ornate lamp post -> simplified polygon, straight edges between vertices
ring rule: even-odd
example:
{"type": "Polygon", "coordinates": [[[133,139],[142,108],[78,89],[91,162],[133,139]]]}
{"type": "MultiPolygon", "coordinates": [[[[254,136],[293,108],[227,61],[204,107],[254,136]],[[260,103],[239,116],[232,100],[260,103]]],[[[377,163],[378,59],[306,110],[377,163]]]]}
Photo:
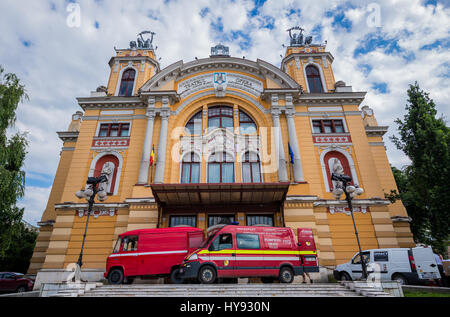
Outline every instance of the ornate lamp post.
{"type": "Polygon", "coordinates": [[[108,181],[108,178],[105,174],[103,170],[101,176],[97,177],[89,177],[87,181],[87,186],[85,190],[78,191],[75,195],[79,198],[85,198],[88,202],[88,210],[87,219],[84,232],[80,254],[77,263],[78,267],[76,268],[81,271],[83,253],[86,235],[90,216],[92,212],[94,201],[96,194],[99,201],[105,201],[107,198],[106,186],[108,181]]]}
{"type": "Polygon", "coordinates": [[[343,174],[332,173],[331,179],[335,182],[335,187],[332,192],[335,197],[339,200],[342,194],[345,194],[345,198],[347,202],[349,208],[353,223],[359,250],[359,254],[362,268],[362,279],[367,279],[367,273],[366,264],[363,258],[361,247],[357,230],[353,213],[352,200],[355,197],[362,194],[365,191],[357,185],[347,185],[352,181],[351,177],[343,174]]]}

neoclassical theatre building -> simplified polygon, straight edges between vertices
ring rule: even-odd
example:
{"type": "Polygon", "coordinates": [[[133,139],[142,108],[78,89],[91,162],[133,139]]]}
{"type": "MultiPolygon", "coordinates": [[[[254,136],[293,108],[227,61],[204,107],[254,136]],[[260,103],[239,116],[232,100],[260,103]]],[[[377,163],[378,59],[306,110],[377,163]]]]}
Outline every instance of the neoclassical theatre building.
{"type": "Polygon", "coordinates": [[[75,113],[67,131],[57,132],[62,144],[59,163],[48,202],[40,223],[40,232],[28,273],[59,272],[78,260],[87,216],[87,200],[76,198],[75,193],[85,188],[88,176],[99,176],[106,164],[111,167],[107,187],[107,201],[97,202],[89,221],[82,267],[101,274],[118,235],[129,230],[187,225],[205,229],[224,220],[236,221],[243,225],[266,225],[313,229],[321,266],[330,267],[348,261],[358,248],[351,218],[344,198],[338,200],[331,194],[334,184],[330,174],[338,167],[365,191],[353,200],[356,223],[363,248],[409,247],[414,245],[405,208],[400,201],[392,204],[383,195],[396,187],[382,139],[388,128],[377,123],[372,109],[364,104],[365,92],[355,91],[342,81],[336,81],[333,72],[334,56],[321,44],[313,44],[309,36],[303,42],[303,35],[293,36],[279,67],[259,59],[255,61],[230,56],[229,48],[222,45],[213,46],[209,57],[186,62],[181,60],[161,70],[150,39],[133,41],[127,49],[115,49],[116,55],[109,60],[110,72],[107,87],[101,86],[88,97],[77,98],[81,110],[75,113]]]}

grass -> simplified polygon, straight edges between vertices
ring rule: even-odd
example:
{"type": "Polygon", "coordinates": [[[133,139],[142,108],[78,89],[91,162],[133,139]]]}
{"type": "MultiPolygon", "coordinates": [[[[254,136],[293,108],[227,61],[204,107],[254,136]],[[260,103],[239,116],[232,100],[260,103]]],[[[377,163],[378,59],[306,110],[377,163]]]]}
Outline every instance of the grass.
{"type": "Polygon", "coordinates": [[[403,290],[404,296],[405,297],[450,297],[450,294],[448,293],[441,293],[431,292],[427,292],[417,291],[419,292],[407,290],[403,290]]]}

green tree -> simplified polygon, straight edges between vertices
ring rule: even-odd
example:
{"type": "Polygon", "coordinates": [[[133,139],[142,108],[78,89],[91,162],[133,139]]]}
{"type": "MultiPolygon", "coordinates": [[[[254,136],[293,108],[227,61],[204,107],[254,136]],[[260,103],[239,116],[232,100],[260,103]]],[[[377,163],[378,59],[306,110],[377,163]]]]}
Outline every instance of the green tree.
{"type": "Polygon", "coordinates": [[[14,241],[18,238],[18,234],[23,233],[23,227],[22,218],[24,209],[17,206],[17,201],[24,196],[25,184],[25,173],[22,169],[26,154],[27,140],[25,134],[17,133],[8,138],[9,133],[8,129],[13,127],[16,119],[16,110],[20,101],[27,97],[24,86],[20,82],[16,75],[11,73],[3,74],[4,70],[0,65],[0,198],[0,259],[4,259],[10,251],[14,241]]]}
{"type": "Polygon", "coordinates": [[[449,233],[450,217],[450,153],[449,149],[450,141],[450,130],[443,118],[437,118],[436,106],[428,93],[422,91],[417,83],[409,86],[408,93],[408,102],[403,120],[397,119],[399,137],[395,136],[391,137],[394,144],[408,156],[412,163],[402,171],[394,169],[394,173],[403,203],[413,221],[411,227],[416,240],[430,244],[444,254],[449,233]]]}

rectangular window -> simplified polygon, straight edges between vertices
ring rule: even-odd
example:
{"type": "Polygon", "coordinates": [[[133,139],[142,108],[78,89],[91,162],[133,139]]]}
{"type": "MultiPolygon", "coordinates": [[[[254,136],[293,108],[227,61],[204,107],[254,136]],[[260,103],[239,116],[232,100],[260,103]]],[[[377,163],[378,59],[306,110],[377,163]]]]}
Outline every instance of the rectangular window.
{"type": "Polygon", "coordinates": [[[388,255],[388,251],[378,251],[374,252],[374,261],[377,262],[388,262],[389,260],[388,255]]]}
{"type": "Polygon", "coordinates": [[[130,124],[128,123],[109,123],[105,124],[100,124],[99,135],[97,136],[104,137],[128,137],[129,135],[130,124]]]}
{"type": "Polygon", "coordinates": [[[234,215],[213,215],[208,217],[208,227],[210,227],[217,224],[229,224],[235,221],[235,219],[234,215]]]}
{"type": "Polygon", "coordinates": [[[242,249],[260,249],[260,245],[259,236],[258,234],[237,234],[237,248],[242,249]]]}
{"type": "Polygon", "coordinates": [[[343,120],[339,119],[333,119],[329,120],[314,120],[312,121],[313,129],[313,133],[345,133],[344,124],[343,125],[343,120]]]}
{"type": "Polygon", "coordinates": [[[119,239],[117,240],[115,246],[113,250],[113,253],[118,253],[120,250],[121,242],[121,238],[117,238],[119,239]]]}
{"type": "Polygon", "coordinates": [[[196,227],[196,216],[171,216],[170,219],[169,227],[183,226],[187,226],[196,227]]]}
{"type": "Polygon", "coordinates": [[[263,225],[272,226],[274,225],[273,216],[274,215],[248,215],[247,218],[247,224],[248,226],[259,225],[263,225]]]}

